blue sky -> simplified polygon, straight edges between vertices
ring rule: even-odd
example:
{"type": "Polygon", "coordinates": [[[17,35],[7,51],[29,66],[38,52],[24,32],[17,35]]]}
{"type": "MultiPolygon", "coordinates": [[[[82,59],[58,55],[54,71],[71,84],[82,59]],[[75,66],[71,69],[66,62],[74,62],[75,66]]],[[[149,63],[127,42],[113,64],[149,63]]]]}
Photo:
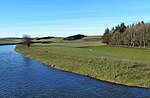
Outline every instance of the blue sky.
{"type": "Polygon", "coordinates": [[[67,36],[81,33],[87,35],[102,35],[106,27],[110,28],[122,22],[125,22],[126,24],[130,24],[134,22],[142,21],[149,22],[150,20],[150,1],[148,0],[0,0],[0,37],[22,37],[23,34],[28,34],[32,36],[32,37],[39,36],[67,36]]]}

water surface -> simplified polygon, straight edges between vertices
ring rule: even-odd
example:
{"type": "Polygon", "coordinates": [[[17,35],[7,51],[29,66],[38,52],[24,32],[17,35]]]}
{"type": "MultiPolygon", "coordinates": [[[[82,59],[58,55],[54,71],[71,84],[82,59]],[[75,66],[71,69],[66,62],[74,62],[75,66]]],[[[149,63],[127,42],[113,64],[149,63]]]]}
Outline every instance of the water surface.
{"type": "Polygon", "coordinates": [[[117,85],[112,84],[99,81],[82,76],[57,70],[46,66],[36,61],[27,58],[14,51],[15,46],[14,45],[10,45],[8,46],[0,46],[0,98],[150,98],[150,89],[136,88],[117,85]]]}

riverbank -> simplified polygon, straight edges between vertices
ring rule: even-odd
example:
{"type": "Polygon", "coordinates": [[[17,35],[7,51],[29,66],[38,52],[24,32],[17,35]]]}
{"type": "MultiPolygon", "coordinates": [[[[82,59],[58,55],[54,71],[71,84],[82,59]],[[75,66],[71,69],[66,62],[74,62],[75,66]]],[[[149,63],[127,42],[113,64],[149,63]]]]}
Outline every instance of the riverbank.
{"type": "Polygon", "coordinates": [[[73,43],[60,43],[42,44],[38,44],[34,45],[30,48],[21,46],[17,46],[15,50],[25,56],[43,63],[54,68],[79,74],[91,77],[97,79],[110,82],[126,85],[131,86],[150,88],[150,62],[149,60],[150,56],[147,54],[150,53],[150,50],[146,49],[123,48],[119,47],[114,47],[102,46],[97,42],[75,42],[73,43]]]}

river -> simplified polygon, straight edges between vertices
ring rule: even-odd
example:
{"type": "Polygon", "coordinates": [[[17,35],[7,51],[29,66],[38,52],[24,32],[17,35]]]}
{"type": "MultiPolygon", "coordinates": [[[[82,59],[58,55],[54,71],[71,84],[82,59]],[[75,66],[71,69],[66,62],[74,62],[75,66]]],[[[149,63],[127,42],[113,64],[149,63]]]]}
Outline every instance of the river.
{"type": "Polygon", "coordinates": [[[79,75],[74,74],[58,70],[48,67],[43,64],[33,60],[27,58],[14,51],[15,46],[13,45],[8,45],[6,46],[0,46],[0,98],[150,98],[150,89],[138,88],[134,87],[130,87],[103,82],[79,75]]]}

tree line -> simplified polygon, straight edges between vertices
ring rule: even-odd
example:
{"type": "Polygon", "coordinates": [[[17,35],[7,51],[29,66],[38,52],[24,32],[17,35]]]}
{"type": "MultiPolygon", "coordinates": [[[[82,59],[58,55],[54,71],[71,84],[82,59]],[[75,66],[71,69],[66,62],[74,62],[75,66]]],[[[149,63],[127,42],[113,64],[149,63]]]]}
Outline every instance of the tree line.
{"type": "Polygon", "coordinates": [[[145,47],[150,46],[150,23],[145,23],[142,21],[143,22],[139,22],[131,25],[126,26],[125,23],[122,23],[114,27],[110,30],[109,28],[106,28],[104,33],[102,37],[102,42],[110,45],[123,45],[137,47],[145,47]]]}
{"type": "Polygon", "coordinates": [[[69,40],[70,41],[75,40],[79,40],[87,36],[83,35],[84,34],[78,34],[76,35],[70,36],[63,39],[64,40],[69,40]]]}

